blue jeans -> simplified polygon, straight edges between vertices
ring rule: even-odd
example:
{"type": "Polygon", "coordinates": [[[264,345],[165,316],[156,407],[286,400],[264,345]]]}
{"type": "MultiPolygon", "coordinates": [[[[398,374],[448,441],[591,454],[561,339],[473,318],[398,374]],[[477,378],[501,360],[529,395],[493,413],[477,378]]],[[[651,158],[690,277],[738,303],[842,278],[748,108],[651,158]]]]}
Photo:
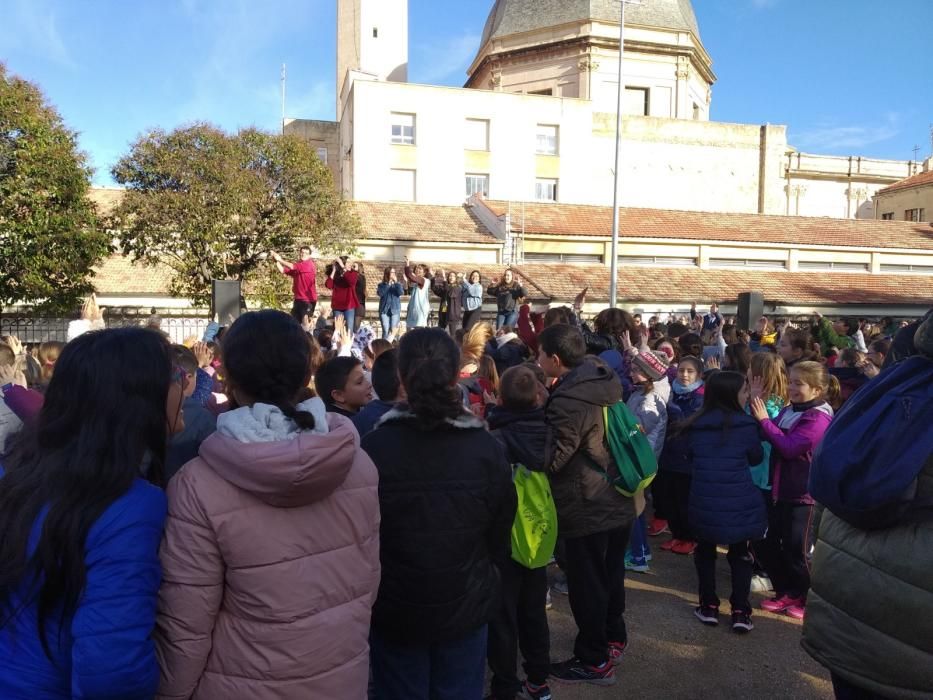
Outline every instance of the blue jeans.
{"type": "Polygon", "coordinates": [[[514,330],[516,325],[518,314],[516,310],[511,312],[498,312],[496,319],[496,330],[499,330],[503,326],[509,326],[514,330]]]}
{"type": "Polygon", "coordinates": [[[646,534],[645,515],[643,512],[639,517],[635,519],[630,540],[629,551],[632,557],[638,564],[647,561],[647,557],[651,555],[650,548],[646,534]]]}
{"type": "Polygon", "coordinates": [[[375,630],[371,633],[371,657],[374,691],[373,700],[477,700],[483,697],[485,682],[487,629],[485,625],[463,638],[450,642],[408,646],[389,642],[381,638],[375,630]]]}
{"type": "Polygon", "coordinates": [[[338,317],[344,317],[346,321],[346,326],[351,335],[354,333],[354,324],[356,309],[351,309],[343,311],[334,309],[334,315],[335,319],[338,317]]]}
{"type": "Polygon", "coordinates": [[[394,334],[399,324],[400,318],[400,312],[394,312],[392,313],[381,313],[380,317],[382,329],[382,337],[387,338],[390,334],[394,334]]]}

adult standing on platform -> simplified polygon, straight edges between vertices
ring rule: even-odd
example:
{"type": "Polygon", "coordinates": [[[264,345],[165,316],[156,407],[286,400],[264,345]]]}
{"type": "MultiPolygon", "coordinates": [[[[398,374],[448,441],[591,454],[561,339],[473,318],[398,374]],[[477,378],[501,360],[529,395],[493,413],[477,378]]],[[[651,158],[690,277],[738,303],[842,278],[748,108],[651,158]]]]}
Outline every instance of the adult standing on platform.
{"type": "Polygon", "coordinates": [[[515,280],[513,271],[509,268],[504,273],[497,284],[490,286],[487,291],[488,295],[496,298],[497,304],[496,331],[505,326],[514,327],[517,320],[517,304],[518,300],[527,296],[526,290],[515,280]]]}
{"type": "Polygon", "coordinates": [[[484,290],[480,273],[478,270],[473,270],[470,274],[468,280],[463,283],[462,288],[463,328],[468,331],[477,323],[481,321],[484,290]]]}
{"type": "Polygon", "coordinates": [[[438,319],[438,327],[446,330],[453,337],[462,324],[463,312],[463,285],[462,276],[459,280],[456,273],[450,272],[445,275],[442,269],[435,277],[432,283],[432,288],[434,292],[440,299],[438,319]]]}
{"type": "Polygon", "coordinates": [[[348,256],[341,256],[328,265],[325,270],[327,277],[325,281],[325,286],[332,291],[331,307],[335,318],[342,315],[346,322],[346,327],[351,333],[354,327],[355,315],[360,304],[357,294],[357,285],[359,278],[359,273],[352,269],[348,256]]]}
{"type": "Polygon", "coordinates": [[[431,269],[420,264],[412,266],[411,262],[406,257],[405,264],[405,275],[410,284],[410,297],[406,319],[407,328],[426,327],[430,316],[430,294],[433,277],[431,269]]]}
{"type": "Polygon", "coordinates": [[[284,260],[281,255],[271,250],[271,255],[280,272],[291,277],[293,282],[293,293],[294,299],[291,315],[301,324],[306,315],[309,319],[313,315],[317,302],[316,275],[316,266],[312,258],[311,247],[302,245],[299,249],[299,261],[294,263],[284,260]]]}

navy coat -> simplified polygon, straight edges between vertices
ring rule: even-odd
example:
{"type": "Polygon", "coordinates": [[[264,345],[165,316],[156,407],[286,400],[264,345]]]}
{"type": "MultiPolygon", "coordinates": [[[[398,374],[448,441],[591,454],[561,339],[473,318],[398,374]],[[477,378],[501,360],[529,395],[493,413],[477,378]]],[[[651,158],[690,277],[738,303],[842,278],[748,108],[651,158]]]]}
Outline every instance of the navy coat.
{"type": "Polygon", "coordinates": [[[691,426],[687,434],[693,473],[690,495],[688,515],[691,527],[702,541],[725,545],[762,538],[767,528],[767,516],[765,502],[760,491],[752,480],[750,467],[763,461],[763,451],[757,421],[744,413],[725,413],[719,410],[712,410],[698,418],[691,426]],[[727,417],[730,424],[725,428],[727,417]]]}
{"type": "Polygon", "coordinates": [[[659,467],[668,472],[672,472],[690,474],[692,469],[687,435],[676,430],[678,423],[684,422],[703,407],[705,386],[701,387],[689,393],[679,394],[672,390],[668,406],[668,425],[666,442],[660,460],[659,467]]]}

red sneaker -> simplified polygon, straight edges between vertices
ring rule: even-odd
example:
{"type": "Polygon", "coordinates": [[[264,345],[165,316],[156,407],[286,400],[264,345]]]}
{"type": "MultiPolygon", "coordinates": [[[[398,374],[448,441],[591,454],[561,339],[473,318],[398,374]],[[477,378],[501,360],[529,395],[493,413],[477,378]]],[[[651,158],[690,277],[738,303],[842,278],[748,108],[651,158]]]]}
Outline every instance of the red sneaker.
{"type": "Polygon", "coordinates": [[[655,518],[647,530],[647,534],[650,536],[658,536],[670,532],[667,520],[655,518]]]}
{"type": "Polygon", "coordinates": [[[791,605],[786,608],[785,613],[787,616],[797,620],[803,620],[805,616],[806,609],[804,603],[797,604],[791,605]]]}
{"type": "Polygon", "coordinates": [[[688,541],[680,541],[672,547],[671,551],[677,554],[685,555],[689,555],[693,553],[697,546],[696,542],[688,541]]]}
{"type": "Polygon", "coordinates": [[[682,541],[678,540],[672,539],[660,545],[660,549],[667,551],[671,551],[675,545],[679,544],[682,541]]]}

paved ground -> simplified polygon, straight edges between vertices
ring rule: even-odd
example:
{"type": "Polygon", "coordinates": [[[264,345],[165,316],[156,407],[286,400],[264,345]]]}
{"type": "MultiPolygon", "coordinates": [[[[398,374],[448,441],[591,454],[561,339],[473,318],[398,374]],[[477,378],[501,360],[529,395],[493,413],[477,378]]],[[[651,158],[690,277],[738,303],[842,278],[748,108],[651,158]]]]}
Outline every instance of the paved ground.
{"type": "MultiPolygon", "coordinates": [[[[627,573],[627,623],[631,645],[622,663],[617,669],[617,684],[611,687],[552,685],[554,700],[571,700],[625,698],[679,700],[732,698],[831,699],[832,693],[827,672],[807,655],[799,646],[801,622],[757,610],[754,617],[755,629],[747,636],[733,635],[724,618],[719,628],[708,628],[697,621],[692,615],[696,600],[695,572],[691,558],[660,551],[656,546],[660,542],[654,537],[655,555],[651,572],[646,574],[627,573]]],[[[549,612],[553,660],[558,661],[571,655],[573,639],[576,631],[566,597],[555,593],[553,597],[554,608],[549,612]]],[[[718,563],[718,585],[720,597],[727,601],[729,590],[727,562],[721,554],[718,563]]],[[[764,595],[753,593],[752,601],[755,606],[764,595]]],[[[726,601],[722,610],[729,612],[726,601]]]]}

